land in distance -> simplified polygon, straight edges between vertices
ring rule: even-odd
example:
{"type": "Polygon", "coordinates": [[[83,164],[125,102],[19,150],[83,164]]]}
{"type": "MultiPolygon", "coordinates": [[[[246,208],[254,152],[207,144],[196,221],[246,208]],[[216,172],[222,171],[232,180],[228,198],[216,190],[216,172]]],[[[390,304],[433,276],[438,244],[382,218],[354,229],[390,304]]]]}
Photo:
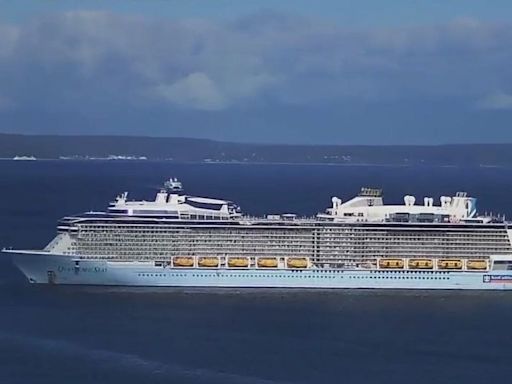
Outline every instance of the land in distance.
{"type": "Polygon", "coordinates": [[[512,166],[512,144],[461,144],[437,145],[305,145],[260,144],[225,142],[203,139],[159,137],[109,136],[73,136],[0,134],[0,158],[9,159],[25,156],[40,159],[85,160],[109,159],[114,160],[170,160],[178,162],[196,162],[287,163],[362,164],[407,165],[423,164],[428,165],[460,166],[464,165],[495,166],[512,166]]]}

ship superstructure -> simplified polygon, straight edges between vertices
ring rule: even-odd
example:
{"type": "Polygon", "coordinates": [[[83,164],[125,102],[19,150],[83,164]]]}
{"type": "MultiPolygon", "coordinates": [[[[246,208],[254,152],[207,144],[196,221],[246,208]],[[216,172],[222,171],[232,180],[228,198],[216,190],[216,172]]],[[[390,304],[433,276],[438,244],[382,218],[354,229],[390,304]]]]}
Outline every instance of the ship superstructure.
{"type": "Polygon", "coordinates": [[[171,178],[158,193],[153,201],[129,201],[127,193],[120,194],[105,212],[92,212],[63,218],[59,223],[57,237],[42,251],[8,251],[31,282],[44,283],[180,286],[251,287],[461,289],[512,289],[512,259],[511,232],[504,218],[477,215],[476,200],[462,192],[449,196],[442,196],[437,205],[431,197],[423,198],[423,204],[417,204],[413,196],[405,196],[402,205],[384,205],[381,189],[363,188],[359,195],[345,202],[333,196],[331,207],[314,217],[305,218],[290,214],[259,217],[245,216],[233,201],[190,196],[183,193],[181,182],[171,178]]]}

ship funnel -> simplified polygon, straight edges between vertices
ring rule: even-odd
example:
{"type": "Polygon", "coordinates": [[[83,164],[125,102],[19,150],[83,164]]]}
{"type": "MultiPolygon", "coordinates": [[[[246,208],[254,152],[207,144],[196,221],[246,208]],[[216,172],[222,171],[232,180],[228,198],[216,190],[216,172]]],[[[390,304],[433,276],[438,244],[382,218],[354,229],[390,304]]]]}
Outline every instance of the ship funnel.
{"type": "Polygon", "coordinates": [[[425,197],[424,200],[424,206],[427,207],[432,207],[433,205],[433,198],[429,197],[425,197]]]}
{"type": "Polygon", "coordinates": [[[442,208],[443,207],[447,207],[451,204],[452,198],[447,196],[441,196],[440,200],[442,208]]]}
{"type": "Polygon", "coordinates": [[[407,206],[413,206],[415,203],[415,197],[410,195],[406,195],[405,197],[404,195],[404,204],[407,206]]]}

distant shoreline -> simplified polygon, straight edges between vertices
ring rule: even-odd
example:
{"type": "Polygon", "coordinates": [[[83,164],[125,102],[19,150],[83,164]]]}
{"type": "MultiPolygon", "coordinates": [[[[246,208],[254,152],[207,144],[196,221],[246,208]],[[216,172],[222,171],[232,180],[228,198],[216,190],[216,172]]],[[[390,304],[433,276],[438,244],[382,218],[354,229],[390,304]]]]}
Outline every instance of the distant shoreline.
{"type": "Polygon", "coordinates": [[[474,166],[491,167],[512,166],[512,144],[463,144],[441,145],[384,145],[300,145],[258,144],[223,142],[201,139],[140,137],[128,136],[83,136],[21,135],[0,133],[0,160],[28,161],[47,160],[72,161],[166,161],[178,163],[213,164],[262,164],[367,166],[401,166],[405,167],[413,165],[440,166],[474,166]]]}
{"type": "Polygon", "coordinates": [[[131,160],[88,159],[71,159],[41,158],[34,160],[15,160],[11,158],[0,158],[0,162],[21,162],[25,163],[46,162],[66,162],[83,163],[87,162],[122,163],[150,163],[154,162],[159,163],[182,164],[205,165],[246,165],[250,166],[255,165],[271,165],[294,166],[321,166],[344,167],[394,167],[398,168],[417,167],[423,166],[437,168],[456,168],[467,167],[490,168],[505,168],[512,167],[512,165],[474,164],[467,165],[451,164],[401,164],[353,163],[325,163],[291,162],[231,162],[227,161],[223,162],[187,161],[180,161],[160,159],[153,159],[141,160],[137,159],[131,160]]]}

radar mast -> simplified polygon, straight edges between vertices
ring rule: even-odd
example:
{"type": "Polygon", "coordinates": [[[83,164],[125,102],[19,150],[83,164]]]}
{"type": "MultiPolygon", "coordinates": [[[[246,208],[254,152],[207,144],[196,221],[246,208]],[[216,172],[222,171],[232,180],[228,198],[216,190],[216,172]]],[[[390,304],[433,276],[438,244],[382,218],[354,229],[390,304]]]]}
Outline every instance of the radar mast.
{"type": "Polygon", "coordinates": [[[181,182],[176,178],[171,178],[165,182],[164,185],[164,189],[168,192],[172,193],[177,192],[181,192],[183,191],[183,187],[181,182]]]}

